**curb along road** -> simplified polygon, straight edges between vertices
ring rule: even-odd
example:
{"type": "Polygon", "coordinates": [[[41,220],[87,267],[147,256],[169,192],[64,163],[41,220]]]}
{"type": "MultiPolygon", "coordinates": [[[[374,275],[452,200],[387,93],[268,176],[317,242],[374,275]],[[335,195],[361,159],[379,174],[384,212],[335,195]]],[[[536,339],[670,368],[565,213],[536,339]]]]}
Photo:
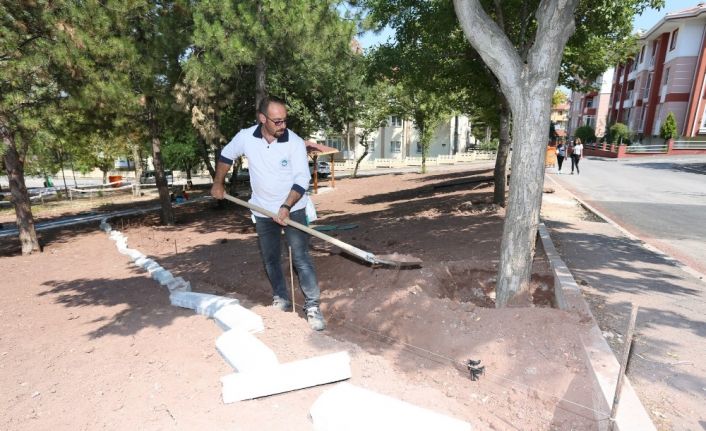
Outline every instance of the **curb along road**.
{"type": "Polygon", "coordinates": [[[542,206],[542,216],[559,253],[575,279],[599,326],[604,338],[616,354],[622,351],[624,343],[623,336],[632,304],[637,304],[640,308],[628,376],[658,430],[702,429],[706,421],[706,367],[701,360],[706,353],[706,287],[701,274],[650,246],[614,221],[580,199],[548,175],[550,185],[555,185],[555,193],[545,194],[542,206]],[[587,215],[586,210],[603,219],[598,221],[587,215]]]}

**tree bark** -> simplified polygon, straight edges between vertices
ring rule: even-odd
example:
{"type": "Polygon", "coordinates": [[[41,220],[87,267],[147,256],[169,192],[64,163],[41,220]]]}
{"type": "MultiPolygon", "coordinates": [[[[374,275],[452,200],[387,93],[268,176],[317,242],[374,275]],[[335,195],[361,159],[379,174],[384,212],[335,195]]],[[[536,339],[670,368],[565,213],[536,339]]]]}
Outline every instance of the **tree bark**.
{"type": "Polygon", "coordinates": [[[211,161],[209,157],[208,145],[206,140],[200,134],[197,139],[198,139],[200,154],[201,158],[207,169],[212,179],[215,178],[215,170],[211,161]]]}
{"type": "Polygon", "coordinates": [[[496,306],[529,305],[529,283],[540,209],[544,174],[544,159],[546,143],[546,131],[550,120],[551,98],[557,82],[564,48],[570,36],[575,30],[574,13],[579,0],[541,0],[536,12],[537,30],[529,49],[519,52],[501,28],[486,14],[478,0],[454,0],[454,6],[465,36],[497,78],[511,108],[512,120],[513,155],[511,162],[513,185],[510,189],[508,208],[506,212],[496,288],[496,306]]]}
{"type": "Polygon", "coordinates": [[[500,117],[499,143],[496,158],[496,162],[494,172],[494,203],[502,207],[506,207],[507,173],[507,161],[511,145],[510,128],[510,109],[505,97],[501,94],[499,96],[502,100],[499,111],[500,117]]]}
{"type": "Polygon", "coordinates": [[[367,135],[363,135],[365,136],[361,138],[361,145],[362,145],[364,149],[363,153],[361,157],[357,159],[353,174],[352,175],[353,178],[356,178],[359,167],[359,165],[365,157],[369,154],[368,150],[369,148],[369,144],[364,143],[367,138],[367,135]]]}
{"type": "Polygon", "coordinates": [[[14,139],[13,135],[3,127],[2,128],[2,138],[5,149],[4,160],[9,182],[10,190],[16,215],[16,223],[18,228],[22,254],[27,255],[41,250],[36,233],[31,207],[31,203],[24,179],[24,167],[14,139]]]}
{"type": "MultiPolygon", "coordinates": [[[[259,109],[261,101],[267,96],[266,80],[267,66],[264,55],[261,51],[256,62],[255,80],[256,79],[256,103],[255,110],[259,109]]],[[[257,6],[257,16],[260,23],[264,28],[266,25],[265,17],[263,11],[262,1],[258,1],[257,6]]]]}
{"type": "Polygon", "coordinates": [[[154,172],[155,170],[155,180],[159,194],[161,208],[160,219],[162,224],[170,226],[175,225],[175,219],[173,209],[171,205],[170,195],[167,180],[164,172],[161,151],[161,141],[159,137],[159,130],[155,114],[155,103],[152,96],[147,96],[148,119],[152,145],[154,172]]]}
{"type": "Polygon", "coordinates": [[[135,184],[133,190],[134,196],[140,197],[141,192],[141,180],[143,173],[141,156],[139,146],[139,144],[131,144],[132,153],[135,166],[135,184]]]}
{"type": "Polygon", "coordinates": [[[546,124],[549,120],[550,104],[539,101],[540,96],[550,97],[553,86],[529,92],[525,101],[514,101],[512,134],[514,141],[511,163],[513,185],[510,189],[502,239],[496,297],[496,306],[501,307],[509,305],[530,305],[529,285],[535,242],[538,225],[544,177],[544,149],[546,124]]]}

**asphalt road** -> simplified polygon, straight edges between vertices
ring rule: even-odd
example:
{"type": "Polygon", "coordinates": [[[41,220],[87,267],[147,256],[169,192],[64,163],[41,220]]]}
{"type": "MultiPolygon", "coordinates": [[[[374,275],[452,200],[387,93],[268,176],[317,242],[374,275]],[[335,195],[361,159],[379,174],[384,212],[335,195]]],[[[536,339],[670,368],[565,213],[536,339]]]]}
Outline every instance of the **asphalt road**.
{"type": "Polygon", "coordinates": [[[706,274],[706,156],[683,156],[678,158],[656,157],[635,158],[618,160],[587,157],[580,162],[581,174],[570,175],[570,165],[565,163],[561,174],[551,174],[555,169],[547,170],[552,177],[584,201],[610,218],[632,234],[701,274],[706,274]]]}

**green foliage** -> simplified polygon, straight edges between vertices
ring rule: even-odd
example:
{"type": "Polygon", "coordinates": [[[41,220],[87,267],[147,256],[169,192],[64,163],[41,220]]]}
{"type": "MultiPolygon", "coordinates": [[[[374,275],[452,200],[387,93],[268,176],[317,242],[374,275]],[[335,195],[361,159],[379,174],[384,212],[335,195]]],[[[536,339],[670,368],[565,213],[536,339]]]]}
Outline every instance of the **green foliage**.
{"type": "Polygon", "coordinates": [[[483,151],[489,151],[496,152],[498,149],[499,144],[499,140],[497,139],[493,139],[487,142],[483,142],[478,146],[478,150],[483,151]]]}
{"type": "Polygon", "coordinates": [[[662,125],[660,129],[660,137],[665,140],[674,139],[678,136],[676,119],[673,112],[669,112],[662,125]]]}
{"type": "Polygon", "coordinates": [[[581,139],[584,144],[586,143],[595,142],[596,138],[594,129],[590,126],[581,126],[574,131],[574,136],[581,139]]]}
{"type": "Polygon", "coordinates": [[[256,68],[259,59],[266,69],[266,84],[268,92],[286,99],[289,107],[289,127],[305,137],[315,130],[330,128],[340,130],[355,117],[356,99],[362,75],[362,57],[351,49],[351,41],[355,31],[355,23],[342,19],[336,9],[337,1],[306,0],[295,2],[280,0],[264,0],[256,2],[231,1],[218,2],[199,2],[194,4],[193,51],[185,63],[186,74],[183,85],[178,89],[180,105],[191,114],[191,120],[201,136],[209,143],[218,146],[223,145],[238,129],[253,124],[255,109],[256,68]]]}
{"type": "Polygon", "coordinates": [[[614,144],[621,144],[630,145],[632,138],[632,133],[628,126],[622,123],[615,123],[610,127],[609,134],[609,143],[614,144]]]}
{"type": "Polygon", "coordinates": [[[190,171],[199,164],[200,160],[198,149],[198,144],[195,130],[191,128],[185,128],[174,133],[167,133],[165,140],[162,147],[162,153],[164,161],[165,169],[179,170],[184,171],[190,171]]]}
{"type": "Polygon", "coordinates": [[[560,82],[572,89],[585,90],[593,88],[593,82],[602,75],[605,70],[626,59],[634,53],[636,48],[636,38],[633,34],[632,22],[634,16],[638,15],[648,7],[659,8],[664,5],[664,0],[627,0],[618,2],[611,0],[580,1],[575,13],[576,31],[569,40],[564,51],[560,78],[560,82]]]}
{"type": "Polygon", "coordinates": [[[555,106],[567,103],[568,99],[568,95],[561,90],[558,89],[554,91],[552,98],[552,106],[555,106]]]}

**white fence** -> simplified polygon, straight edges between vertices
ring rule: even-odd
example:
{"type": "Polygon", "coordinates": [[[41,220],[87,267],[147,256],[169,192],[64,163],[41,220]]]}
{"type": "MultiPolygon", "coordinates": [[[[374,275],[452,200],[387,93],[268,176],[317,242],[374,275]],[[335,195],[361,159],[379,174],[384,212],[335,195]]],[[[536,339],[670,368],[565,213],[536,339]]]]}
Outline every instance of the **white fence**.
{"type": "Polygon", "coordinates": [[[672,149],[687,150],[706,150],[706,141],[674,141],[672,149]]]}
{"type": "MultiPolygon", "coordinates": [[[[427,157],[426,162],[426,166],[452,165],[459,163],[464,163],[478,161],[495,160],[496,156],[496,152],[486,151],[476,151],[465,153],[458,153],[455,155],[441,155],[434,157],[427,157]]],[[[363,160],[360,164],[359,169],[363,170],[381,168],[399,168],[415,166],[422,166],[422,157],[416,156],[398,159],[380,158],[363,160]]],[[[335,171],[352,170],[355,168],[356,160],[346,160],[344,161],[336,161],[334,164],[335,171]]]]}
{"type": "Polygon", "coordinates": [[[626,153],[667,153],[668,149],[667,144],[647,145],[642,145],[634,144],[626,147],[626,153]]]}

